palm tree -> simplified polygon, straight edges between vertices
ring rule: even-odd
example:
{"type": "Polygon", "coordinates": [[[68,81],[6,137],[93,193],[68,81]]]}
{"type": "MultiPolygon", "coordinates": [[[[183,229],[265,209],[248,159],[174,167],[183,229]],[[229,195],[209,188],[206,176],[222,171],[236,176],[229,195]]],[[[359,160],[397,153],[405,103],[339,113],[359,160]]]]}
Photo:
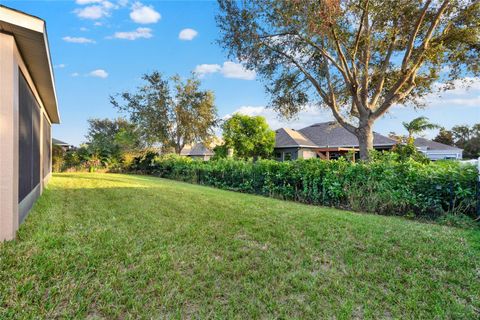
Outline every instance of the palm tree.
{"type": "Polygon", "coordinates": [[[416,118],[409,122],[402,122],[403,125],[408,132],[408,140],[412,140],[414,135],[419,134],[426,130],[428,130],[440,128],[440,126],[436,124],[430,123],[428,118],[423,116],[416,118]]]}

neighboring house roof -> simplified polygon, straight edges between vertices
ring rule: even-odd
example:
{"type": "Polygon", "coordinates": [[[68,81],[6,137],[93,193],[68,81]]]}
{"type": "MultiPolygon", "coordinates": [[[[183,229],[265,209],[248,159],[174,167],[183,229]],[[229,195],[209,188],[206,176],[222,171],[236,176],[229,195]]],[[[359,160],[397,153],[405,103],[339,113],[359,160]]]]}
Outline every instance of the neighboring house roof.
{"type": "Polygon", "coordinates": [[[53,138],[52,139],[52,143],[53,145],[64,146],[69,146],[71,145],[67,143],[57,139],[53,138]]]}
{"type": "Polygon", "coordinates": [[[187,145],[182,149],[180,154],[186,156],[213,156],[214,152],[208,148],[202,143],[196,143],[192,145],[187,145]]]}
{"type": "Polygon", "coordinates": [[[32,78],[44,106],[52,123],[58,123],[60,122],[57,104],[57,98],[55,89],[54,76],[51,61],[45,21],[37,17],[0,5],[0,32],[4,32],[13,35],[21,55],[32,78]]]}
{"type": "Polygon", "coordinates": [[[299,132],[295,130],[286,128],[282,128],[277,130],[276,129],[275,142],[275,147],[315,147],[317,146],[311,141],[299,132]]]}
{"type": "MultiPolygon", "coordinates": [[[[357,137],[348,131],[335,121],[329,121],[331,122],[317,123],[296,131],[295,130],[282,128],[277,130],[276,141],[275,148],[287,147],[297,147],[301,146],[310,147],[358,147],[359,143],[357,137]]],[[[389,138],[374,132],[374,146],[392,146],[396,144],[395,140],[389,138]]]]}
{"type": "Polygon", "coordinates": [[[414,145],[419,148],[425,149],[425,147],[427,151],[430,150],[445,150],[460,151],[464,149],[462,149],[437,142],[423,138],[416,138],[414,141],[414,145]]]}

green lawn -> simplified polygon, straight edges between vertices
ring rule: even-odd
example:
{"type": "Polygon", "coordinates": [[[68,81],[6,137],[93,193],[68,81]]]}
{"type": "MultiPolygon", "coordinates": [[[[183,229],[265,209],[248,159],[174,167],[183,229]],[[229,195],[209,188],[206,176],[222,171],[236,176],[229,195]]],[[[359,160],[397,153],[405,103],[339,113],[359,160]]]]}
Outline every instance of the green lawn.
{"type": "Polygon", "coordinates": [[[480,318],[480,232],[419,223],[400,218],[361,214],[276,200],[150,177],[124,175],[83,173],[79,174],[56,174],[18,233],[17,240],[0,245],[0,319],[63,318],[118,319],[141,318],[236,318],[240,319],[263,318],[405,318],[429,319],[436,318],[475,319],[480,318]]]}

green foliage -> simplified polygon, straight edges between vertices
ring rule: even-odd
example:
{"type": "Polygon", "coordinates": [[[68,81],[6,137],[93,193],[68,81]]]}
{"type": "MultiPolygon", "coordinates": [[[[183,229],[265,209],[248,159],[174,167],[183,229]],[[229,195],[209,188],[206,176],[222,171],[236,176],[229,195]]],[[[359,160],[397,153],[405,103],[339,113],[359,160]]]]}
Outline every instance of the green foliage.
{"type": "Polygon", "coordinates": [[[154,162],[158,155],[158,152],[156,152],[151,150],[147,150],[147,151],[133,158],[132,162],[129,168],[131,170],[138,173],[145,173],[150,172],[153,168],[154,162]]]}
{"type": "Polygon", "coordinates": [[[443,128],[441,128],[439,132],[435,138],[434,137],[433,141],[441,143],[447,145],[452,146],[456,145],[455,144],[452,132],[443,128]]]}
{"type": "Polygon", "coordinates": [[[475,198],[477,170],[474,166],[467,165],[463,166],[456,162],[421,163],[408,159],[402,162],[398,162],[398,155],[392,153],[375,158],[369,163],[352,163],[345,160],[329,161],[314,159],[280,162],[271,160],[249,161],[242,161],[227,159],[206,162],[202,162],[180,157],[161,157],[149,163],[145,172],[162,177],[237,191],[320,205],[332,206],[389,215],[407,215],[424,218],[435,218],[449,212],[474,216],[476,202],[475,198]]]}
{"type": "Polygon", "coordinates": [[[214,155],[212,158],[212,160],[223,159],[227,158],[228,154],[228,147],[223,144],[222,145],[218,145],[213,148],[214,155]]]}
{"type": "Polygon", "coordinates": [[[448,213],[444,215],[437,219],[437,222],[442,225],[450,226],[455,227],[466,229],[475,229],[479,227],[479,225],[478,221],[473,220],[469,217],[463,214],[460,214],[448,213]]]}
{"type": "Polygon", "coordinates": [[[480,122],[470,127],[467,125],[457,125],[452,128],[452,133],[455,140],[455,145],[460,148],[464,149],[464,158],[470,158],[475,159],[480,157],[480,122]]]}
{"type": "Polygon", "coordinates": [[[88,119],[89,127],[87,137],[87,148],[90,156],[95,155],[106,165],[122,162],[124,153],[141,149],[143,144],[139,132],[138,127],[132,123],[122,118],[116,119],[88,119]]]}
{"type": "Polygon", "coordinates": [[[59,146],[55,145],[53,145],[52,152],[52,171],[55,172],[61,172],[64,165],[65,160],[64,159],[65,153],[63,149],[59,146]]]}
{"type": "Polygon", "coordinates": [[[146,83],[139,87],[135,93],[124,92],[110,98],[111,103],[119,110],[128,114],[131,121],[136,124],[141,131],[144,139],[148,145],[161,144],[165,150],[173,149],[178,155],[185,145],[200,141],[207,142],[213,137],[213,129],[217,123],[217,112],[214,102],[214,96],[211,91],[201,90],[201,82],[194,76],[184,81],[178,76],[174,76],[168,79],[164,78],[157,70],[149,74],[145,74],[142,78],[146,83]]]}
{"type": "Polygon", "coordinates": [[[409,137],[406,144],[401,143],[397,144],[393,147],[392,152],[399,156],[395,160],[403,162],[411,159],[416,162],[425,163],[429,163],[430,161],[423,153],[418,150],[414,144],[414,137],[409,137]]]}
{"type": "Polygon", "coordinates": [[[235,114],[222,125],[224,139],[226,148],[233,148],[235,157],[243,159],[256,158],[267,158],[271,156],[275,143],[275,132],[270,129],[264,117],[260,116],[251,116],[239,114],[235,114]]]}

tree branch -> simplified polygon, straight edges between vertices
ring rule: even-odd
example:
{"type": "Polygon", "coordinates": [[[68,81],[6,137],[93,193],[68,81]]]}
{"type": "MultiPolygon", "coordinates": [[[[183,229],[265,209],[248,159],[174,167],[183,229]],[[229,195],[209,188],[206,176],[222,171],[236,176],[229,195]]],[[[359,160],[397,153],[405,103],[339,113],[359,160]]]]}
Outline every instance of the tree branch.
{"type": "Polygon", "coordinates": [[[316,43],[309,39],[304,37],[298,33],[296,33],[296,37],[297,36],[315,49],[318,50],[321,55],[329,60],[337,69],[342,75],[344,79],[347,86],[347,87],[351,86],[351,82],[344,68],[338,64],[338,62],[323,48],[319,47],[316,43]]]}
{"type": "MultiPolygon", "coordinates": [[[[418,54],[415,60],[412,68],[404,71],[405,75],[399,79],[388,93],[384,101],[380,107],[372,115],[375,119],[384,114],[389,107],[393,104],[391,101],[396,97],[398,97],[400,90],[406,82],[411,83],[414,85],[417,72],[419,68],[423,62],[425,53],[428,48],[429,43],[432,37],[434,31],[438,25],[441,17],[445,11],[449,4],[450,0],[445,0],[442,4],[435,16],[428,30],[424,40],[422,44],[419,49],[421,50],[418,54]]],[[[409,93],[412,89],[404,91],[409,93]]]]}
{"type": "Polygon", "coordinates": [[[396,38],[396,34],[397,30],[395,29],[389,46],[385,57],[382,63],[380,71],[380,78],[378,81],[373,94],[370,105],[373,109],[377,103],[383,89],[383,88],[385,81],[386,75],[386,71],[390,62],[391,56],[393,52],[395,46],[396,38]]]}
{"type": "Polygon", "coordinates": [[[363,65],[362,84],[361,82],[362,87],[361,91],[362,105],[367,110],[369,110],[367,101],[368,97],[369,75],[370,52],[370,29],[369,24],[368,13],[365,18],[365,22],[367,30],[366,31],[367,36],[366,37],[366,42],[364,46],[363,55],[363,65]]]}
{"type": "Polygon", "coordinates": [[[416,71],[420,66],[423,61],[425,52],[427,50],[434,31],[438,25],[440,21],[441,17],[447,8],[450,2],[450,0],[445,0],[442,4],[440,8],[430,26],[428,30],[425,38],[421,46],[420,47],[421,51],[418,55],[414,62],[414,66],[412,69],[416,71]]]}
{"type": "MultiPolygon", "coordinates": [[[[298,68],[312,84],[316,89],[319,94],[322,98],[325,103],[329,106],[336,120],[350,132],[354,133],[355,127],[348,123],[339,112],[336,102],[336,100],[329,101],[328,94],[323,90],[318,82],[305,68],[292,57],[284,52],[276,49],[268,44],[263,43],[266,47],[275,52],[286,58],[298,68]]],[[[331,81],[329,81],[329,87],[331,88],[331,92],[333,92],[333,87],[331,87],[331,81]]],[[[328,64],[326,67],[329,76],[328,64]]],[[[327,77],[330,78],[330,76],[327,77]]]]}
{"type": "Polygon", "coordinates": [[[261,43],[269,49],[273,51],[287,59],[297,67],[310,81],[324,100],[327,101],[328,97],[324,90],[321,87],[321,86],[315,78],[299,63],[292,57],[284,52],[277,49],[265,43],[261,43]]]}
{"type": "Polygon", "coordinates": [[[330,23],[330,28],[332,33],[338,56],[340,57],[340,60],[347,75],[350,80],[350,82],[356,85],[358,85],[358,81],[352,77],[352,75],[349,69],[347,61],[344,53],[341,47],[341,45],[335,30],[332,23],[331,25],[330,23]]]}
{"type": "Polygon", "coordinates": [[[362,13],[360,24],[356,35],[356,38],[353,52],[352,53],[352,63],[354,63],[354,62],[358,48],[360,37],[361,34],[363,30],[364,21],[368,11],[369,0],[366,0],[366,3],[362,13]]]}
{"type": "Polygon", "coordinates": [[[432,0],[428,0],[425,5],[423,9],[421,14],[417,20],[414,29],[414,31],[410,36],[408,43],[407,49],[404,55],[404,57],[402,61],[402,65],[401,69],[405,72],[413,49],[414,47],[415,40],[417,36],[422,24],[432,0]]]}
{"type": "Polygon", "coordinates": [[[334,88],[331,81],[331,77],[330,72],[327,61],[323,62],[325,63],[324,67],[326,70],[326,76],[329,89],[330,96],[331,102],[330,104],[326,103],[330,108],[336,120],[347,130],[353,134],[355,134],[355,127],[346,121],[339,111],[336,99],[334,88]]]}

